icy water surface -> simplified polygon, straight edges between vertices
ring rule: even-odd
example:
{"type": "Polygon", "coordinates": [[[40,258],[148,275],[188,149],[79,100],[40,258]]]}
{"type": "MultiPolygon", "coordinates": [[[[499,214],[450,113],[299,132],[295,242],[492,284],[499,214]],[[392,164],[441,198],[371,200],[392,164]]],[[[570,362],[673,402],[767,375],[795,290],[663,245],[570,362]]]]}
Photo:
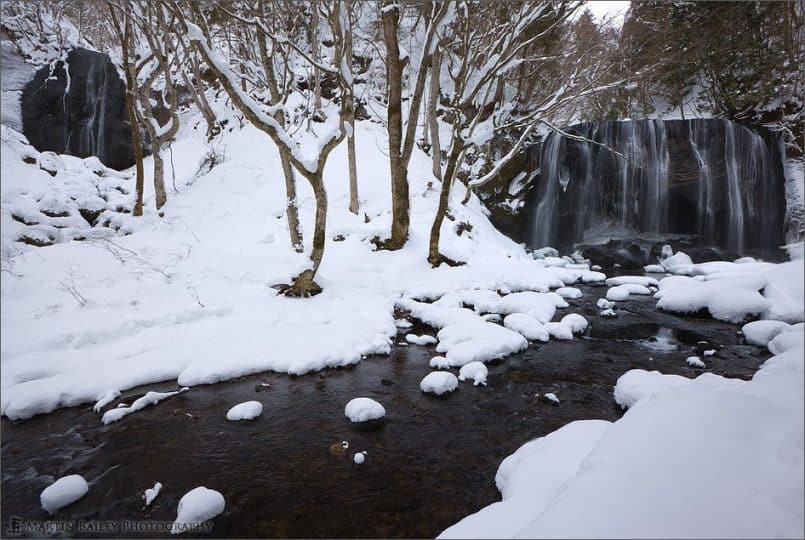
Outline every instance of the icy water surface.
{"type": "MultiPolygon", "coordinates": [[[[430,370],[428,363],[434,348],[396,345],[390,357],[373,357],[350,369],[333,370],[297,377],[271,373],[196,388],[104,427],[90,405],[62,410],[23,422],[2,421],[2,536],[6,537],[12,516],[30,520],[47,520],[38,495],[54,478],[78,472],[90,482],[89,495],[60,511],[53,519],[173,521],[180,496],[200,484],[222,492],[227,506],[206,537],[433,537],[460,518],[500,499],[493,479],[501,460],[528,441],[578,419],[617,419],[621,414],[611,395],[617,378],[631,368],[653,369],[693,377],[702,372],[685,365],[700,340],[719,350],[716,357],[706,359],[709,372],[748,379],[769,354],[743,343],[736,326],[700,318],[681,318],[657,312],[652,298],[636,298],[619,304],[620,317],[610,320],[599,317],[595,302],[607,289],[584,287],[585,296],[557,315],[578,311],[592,323],[584,338],[538,345],[491,366],[487,388],[461,382],[458,391],[442,400],[420,393],[419,382],[430,370]],[[350,424],[342,412],[346,403],[358,396],[369,396],[386,406],[387,418],[379,429],[367,430],[350,424]],[[225,412],[236,403],[256,399],[265,405],[263,415],[253,422],[226,422],[225,412]],[[328,455],[329,445],[344,440],[350,443],[349,452],[367,450],[367,460],[361,467],[328,455]],[[159,480],[164,490],[146,510],[141,494],[159,480]],[[677,344],[672,350],[648,350],[644,344],[659,337],[677,344]],[[552,391],[562,402],[552,406],[534,397],[552,391]]],[[[130,389],[119,401],[129,403],[149,390],[174,390],[175,382],[130,389]]],[[[226,362],[226,348],[222,343],[221,361],[226,362]]],[[[265,351],[269,354],[289,354],[293,351],[265,351]]],[[[429,330],[425,327],[415,327],[416,334],[429,330]]]]}

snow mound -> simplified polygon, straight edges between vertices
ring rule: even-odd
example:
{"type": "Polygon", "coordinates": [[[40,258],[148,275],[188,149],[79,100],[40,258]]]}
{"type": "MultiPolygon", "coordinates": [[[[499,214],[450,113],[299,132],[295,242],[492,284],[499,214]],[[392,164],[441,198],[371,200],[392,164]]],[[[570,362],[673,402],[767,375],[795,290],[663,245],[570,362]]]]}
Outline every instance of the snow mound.
{"type": "Polygon", "coordinates": [[[128,415],[143,409],[148,406],[153,406],[164,400],[190,389],[185,387],[179,390],[171,392],[158,392],[150,391],[140,398],[135,401],[131,406],[125,407],[117,407],[106,412],[102,417],[102,423],[105,425],[119,421],[128,415]]]}
{"type": "Polygon", "coordinates": [[[691,356],[686,359],[686,362],[689,366],[697,368],[704,369],[706,366],[704,362],[702,361],[700,357],[696,356],[691,356]]]}
{"type": "Polygon", "coordinates": [[[531,520],[533,515],[539,515],[555,496],[567,479],[575,475],[584,459],[611,424],[602,420],[586,420],[572,422],[548,435],[527,443],[503,460],[497,471],[495,481],[503,500],[492,504],[465,518],[441,533],[439,539],[474,539],[514,538],[531,520]]]}
{"type": "Polygon", "coordinates": [[[220,492],[200,486],[186,493],[179,501],[177,511],[177,517],[171,529],[171,534],[177,534],[192,531],[205,522],[215,517],[223,512],[225,507],[225,501],[223,496],[220,492]]]}
{"type": "Polygon", "coordinates": [[[263,411],[263,405],[258,401],[247,401],[237,404],[230,408],[226,414],[227,420],[232,421],[251,420],[255,419],[261,415],[263,411]]]}
{"type": "MultiPolygon", "coordinates": [[[[669,537],[802,537],[803,527],[805,457],[802,452],[805,433],[803,345],[797,346],[769,359],[749,382],[706,373],[692,380],[633,369],[618,380],[616,400],[630,409],[615,423],[574,422],[547,436],[525,444],[501,464],[496,479],[503,499],[468,517],[442,533],[442,538],[669,537]],[[613,486],[617,486],[618,496],[613,498],[613,486]]],[[[800,327],[779,336],[803,332],[800,327]]]]}
{"type": "Polygon", "coordinates": [[[663,374],[658,371],[648,371],[640,369],[633,369],[628,371],[618,379],[614,391],[614,397],[617,404],[625,409],[630,408],[643,398],[653,395],[670,388],[688,384],[691,380],[678,375],[663,374]]]}
{"type": "Polygon", "coordinates": [[[550,322],[546,323],[545,327],[552,338],[559,340],[573,340],[573,332],[570,326],[564,324],[560,322],[550,322]]]}
{"type": "Polygon", "coordinates": [[[504,327],[520,334],[527,339],[531,341],[538,341],[547,342],[550,336],[548,331],[544,324],[530,315],[522,313],[513,313],[505,317],[503,321],[504,327]]]}
{"type": "Polygon", "coordinates": [[[75,240],[100,241],[133,232],[133,223],[130,214],[134,202],[132,178],[103,166],[97,158],[82,159],[67,155],[59,156],[51,152],[37,152],[23,135],[4,125],[0,129],[2,161],[0,173],[2,177],[2,208],[0,215],[4,237],[15,243],[8,248],[15,254],[26,251],[30,245],[39,247],[75,240]]]}
{"type": "Polygon", "coordinates": [[[163,486],[161,482],[156,482],[152,488],[147,488],[144,492],[143,498],[146,506],[150,506],[154,499],[158,496],[161,491],[163,486]]]}
{"type": "Polygon", "coordinates": [[[769,342],[782,332],[790,328],[789,324],[781,321],[765,320],[758,320],[746,324],[741,328],[747,343],[762,347],[767,347],[769,342]]]}
{"type": "Polygon", "coordinates": [[[380,419],[384,417],[386,413],[385,409],[380,403],[370,398],[364,397],[360,397],[350,400],[345,407],[345,416],[349,418],[351,422],[363,422],[380,419]]]}
{"type": "Polygon", "coordinates": [[[470,362],[460,368],[458,378],[461,381],[472,379],[474,386],[482,385],[486,385],[488,373],[488,368],[481,362],[470,362]]]}
{"type": "Polygon", "coordinates": [[[40,496],[41,505],[43,509],[52,515],[61,508],[73,503],[83,497],[88,492],[89,487],[85,479],[81,475],[74,474],[60,478],[43,490],[40,496]]]}
{"type": "Polygon", "coordinates": [[[582,293],[580,289],[573,287],[559,287],[555,292],[563,298],[568,299],[578,299],[582,297],[582,293]]]}
{"type": "Polygon", "coordinates": [[[605,283],[609,286],[617,286],[630,284],[635,285],[639,285],[645,287],[659,287],[659,282],[654,278],[646,276],[627,276],[618,276],[607,279],[605,283]]]}
{"type": "Polygon", "coordinates": [[[438,372],[433,372],[424,377],[420,384],[421,391],[427,393],[432,393],[436,395],[441,395],[445,393],[452,392],[458,387],[458,379],[454,374],[444,371],[436,371],[438,372]]]}
{"type": "Polygon", "coordinates": [[[361,451],[363,452],[358,452],[354,454],[353,458],[353,462],[358,465],[360,465],[364,463],[366,458],[367,452],[365,451],[361,451]]]}
{"type": "Polygon", "coordinates": [[[93,408],[93,412],[99,413],[103,408],[121,395],[121,391],[114,389],[108,390],[99,396],[93,408]]]}
{"type": "Polygon", "coordinates": [[[579,334],[584,333],[588,326],[588,321],[584,317],[580,315],[575,313],[571,313],[564,316],[561,320],[561,324],[566,326],[571,329],[573,334],[579,334]]]}
{"type": "Polygon", "coordinates": [[[624,301],[629,299],[630,293],[630,289],[625,285],[620,285],[609,288],[606,294],[606,299],[613,302],[618,301],[624,301]]]}
{"type": "Polygon", "coordinates": [[[418,336],[414,334],[407,334],[405,339],[409,343],[413,344],[426,346],[431,345],[438,343],[438,341],[434,336],[424,335],[418,336]]]}

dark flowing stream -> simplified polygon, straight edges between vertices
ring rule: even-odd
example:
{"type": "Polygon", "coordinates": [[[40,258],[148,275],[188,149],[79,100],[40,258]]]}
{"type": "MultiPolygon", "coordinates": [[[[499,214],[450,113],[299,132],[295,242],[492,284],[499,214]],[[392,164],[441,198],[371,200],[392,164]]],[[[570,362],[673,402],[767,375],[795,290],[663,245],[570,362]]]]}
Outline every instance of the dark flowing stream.
{"type": "MultiPolygon", "coordinates": [[[[638,298],[619,304],[620,316],[614,320],[601,318],[595,304],[607,288],[583,287],[584,297],[556,315],[577,312],[587,317],[592,326],[583,337],[533,346],[490,367],[488,387],[475,387],[465,381],[454,394],[442,399],[421,394],[418,383],[430,370],[427,363],[434,354],[432,347],[396,346],[389,357],[371,357],[355,367],[294,377],[270,373],[207,386],[200,386],[105,427],[90,405],[61,410],[20,423],[2,419],[2,536],[7,536],[11,519],[48,520],[38,495],[54,478],[76,473],[90,481],[89,494],[50,519],[174,521],[179,498],[199,484],[222,492],[227,506],[204,537],[432,537],[461,518],[501,498],[493,479],[500,462],[524,443],[578,419],[616,420],[622,414],[611,396],[617,377],[634,367],[694,377],[700,373],[684,363],[701,340],[720,351],[707,360],[707,372],[748,379],[769,355],[760,349],[744,345],[737,326],[701,318],[682,318],[657,312],[653,298],[638,298]],[[388,410],[385,422],[374,430],[352,425],[343,413],[345,403],[357,396],[373,397],[388,410]],[[251,422],[227,422],[224,415],[233,404],[254,399],[264,403],[264,415],[251,422]],[[368,450],[366,462],[361,466],[329,456],[328,446],[343,439],[350,442],[349,452],[368,450]],[[159,480],[165,487],[149,508],[145,509],[141,494],[159,480]],[[534,397],[552,391],[562,402],[552,406],[534,397]]],[[[149,390],[175,389],[173,381],[125,391],[121,401],[128,403],[149,390]]],[[[116,533],[78,535],[113,537],[116,533]]]]}

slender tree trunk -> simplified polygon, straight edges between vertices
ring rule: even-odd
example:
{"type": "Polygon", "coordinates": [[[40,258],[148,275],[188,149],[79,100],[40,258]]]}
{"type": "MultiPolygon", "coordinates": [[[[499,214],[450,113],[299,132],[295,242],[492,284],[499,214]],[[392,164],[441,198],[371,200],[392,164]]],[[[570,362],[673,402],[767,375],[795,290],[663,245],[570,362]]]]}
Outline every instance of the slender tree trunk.
{"type": "Polygon", "coordinates": [[[302,232],[301,232],[297,206],[295,201],[297,197],[295,183],[295,175],[290,160],[285,154],[281,152],[281,164],[285,181],[286,193],[287,197],[286,212],[292,248],[297,252],[301,253],[304,249],[302,232]]]}
{"type": "Polygon", "coordinates": [[[407,168],[401,155],[403,133],[402,128],[402,64],[400,56],[398,37],[399,14],[397,8],[388,8],[394,4],[393,0],[385,0],[382,18],[384,37],[387,53],[386,63],[387,69],[388,101],[387,112],[392,203],[392,217],[391,238],[382,246],[386,249],[394,250],[402,248],[407,240],[409,228],[409,191],[407,179],[407,168]]]}
{"type": "Polygon", "coordinates": [[[164,182],[164,161],[161,155],[161,143],[157,142],[157,143],[152,144],[152,148],[154,160],[154,169],[153,173],[154,177],[154,186],[156,206],[157,212],[163,207],[167,200],[164,182]]]}
{"type": "Polygon", "coordinates": [[[347,136],[348,165],[349,173],[350,201],[349,208],[350,212],[357,215],[359,212],[359,201],[357,175],[355,140],[354,110],[353,117],[350,123],[350,130],[347,136]]]}
{"type": "Polygon", "coordinates": [[[452,263],[439,253],[439,247],[441,228],[448,209],[450,194],[456,167],[461,151],[461,141],[454,137],[452,142],[447,164],[442,185],[438,207],[430,233],[428,261],[434,268],[444,262],[452,263]]]}
{"type": "Polygon", "coordinates": [[[313,266],[299,274],[288,288],[284,290],[285,294],[292,296],[300,296],[304,297],[316,295],[321,292],[321,288],[314,279],[322,261],[325,248],[327,207],[328,203],[321,172],[305,175],[313,190],[316,203],[314,230],[310,259],[313,266]]]}
{"type": "MultiPolygon", "coordinates": [[[[347,145],[350,201],[349,208],[350,212],[357,215],[359,211],[359,201],[355,141],[355,111],[354,88],[350,80],[349,91],[344,94],[345,103],[347,131],[347,145]]],[[[344,59],[351,78],[353,71],[353,44],[352,27],[349,19],[352,12],[352,0],[344,0],[344,7],[347,24],[344,30],[344,59]]]]}
{"type": "MultiPolygon", "coordinates": [[[[320,60],[319,49],[319,9],[318,0],[313,0],[311,4],[312,6],[312,28],[311,51],[313,60],[318,64],[320,60]]],[[[313,70],[314,78],[314,107],[317,112],[322,108],[321,97],[321,74],[319,68],[314,66],[313,70]]]]}
{"type": "Polygon", "coordinates": [[[440,75],[441,57],[437,46],[432,56],[431,76],[427,110],[429,129],[431,136],[432,166],[432,172],[435,178],[442,180],[441,167],[441,150],[438,119],[436,114],[438,101],[440,93],[440,75]]]}
{"type": "MultiPolygon", "coordinates": [[[[136,180],[135,185],[136,199],[132,214],[135,216],[143,216],[143,208],[144,174],[142,145],[137,117],[135,109],[133,92],[136,84],[127,67],[124,71],[126,72],[127,87],[126,94],[126,104],[129,120],[136,167],[136,180]]],[[[127,53],[124,59],[125,64],[128,59],[127,53]]]]}

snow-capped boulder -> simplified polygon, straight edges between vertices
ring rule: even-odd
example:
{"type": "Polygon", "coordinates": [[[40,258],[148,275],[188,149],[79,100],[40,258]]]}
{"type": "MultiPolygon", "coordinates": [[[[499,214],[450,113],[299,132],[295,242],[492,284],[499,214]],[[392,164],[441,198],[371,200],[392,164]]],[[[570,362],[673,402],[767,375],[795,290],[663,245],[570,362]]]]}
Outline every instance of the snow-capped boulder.
{"type": "Polygon", "coordinates": [[[59,509],[73,503],[83,497],[88,492],[89,487],[86,481],[81,475],[74,474],[60,478],[41,492],[40,497],[42,508],[50,514],[54,514],[59,509]]]}
{"type": "Polygon", "coordinates": [[[352,422],[357,423],[380,419],[384,417],[386,413],[385,409],[380,403],[370,398],[364,397],[361,397],[350,400],[345,407],[345,415],[352,422]]]}
{"type": "Polygon", "coordinates": [[[200,486],[186,493],[179,501],[177,511],[177,517],[171,529],[171,534],[179,534],[197,529],[200,525],[222,513],[225,507],[225,501],[223,496],[220,492],[200,486]]]}
{"type": "Polygon", "coordinates": [[[438,396],[446,393],[453,392],[458,386],[458,378],[453,374],[446,371],[438,371],[436,372],[432,372],[425,377],[423,379],[420,384],[421,391],[427,393],[432,393],[438,396]]]}
{"type": "Polygon", "coordinates": [[[481,362],[471,362],[461,367],[458,378],[461,382],[470,379],[472,380],[475,386],[480,385],[486,385],[488,373],[488,368],[481,362]]]}
{"type": "Polygon", "coordinates": [[[226,415],[227,420],[231,421],[252,420],[260,416],[263,411],[263,405],[258,401],[248,401],[237,404],[229,409],[226,415]]]}

